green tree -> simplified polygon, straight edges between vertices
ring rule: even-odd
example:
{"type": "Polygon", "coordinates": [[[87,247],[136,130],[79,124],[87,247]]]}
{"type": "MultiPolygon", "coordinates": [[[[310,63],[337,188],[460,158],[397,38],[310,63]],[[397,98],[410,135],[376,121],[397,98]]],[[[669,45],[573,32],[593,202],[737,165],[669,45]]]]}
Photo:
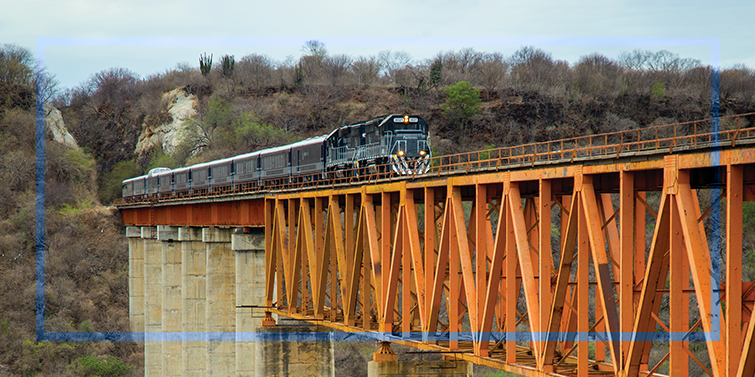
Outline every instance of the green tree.
{"type": "Polygon", "coordinates": [[[453,85],[445,88],[447,96],[446,102],[442,106],[442,114],[449,117],[451,122],[462,128],[468,124],[471,118],[479,112],[481,105],[479,90],[473,88],[468,81],[460,81],[453,85]]]}
{"type": "Polygon", "coordinates": [[[442,71],[443,65],[440,59],[436,59],[433,63],[430,68],[429,81],[429,89],[432,89],[440,85],[442,77],[442,71]]]}
{"type": "Polygon", "coordinates": [[[208,108],[201,117],[194,118],[193,133],[188,139],[189,147],[183,146],[180,149],[189,151],[188,156],[196,156],[200,153],[213,151],[206,156],[223,157],[244,153],[289,142],[290,138],[283,130],[261,121],[260,117],[252,111],[246,112],[237,111],[229,102],[217,97],[210,100],[208,108]]]}
{"type": "Polygon", "coordinates": [[[126,179],[135,177],[140,175],[141,172],[136,162],[132,160],[125,160],[116,163],[111,171],[104,174],[103,175],[100,180],[100,186],[98,191],[100,202],[104,204],[112,203],[112,201],[122,195],[122,181],[126,179]]]}

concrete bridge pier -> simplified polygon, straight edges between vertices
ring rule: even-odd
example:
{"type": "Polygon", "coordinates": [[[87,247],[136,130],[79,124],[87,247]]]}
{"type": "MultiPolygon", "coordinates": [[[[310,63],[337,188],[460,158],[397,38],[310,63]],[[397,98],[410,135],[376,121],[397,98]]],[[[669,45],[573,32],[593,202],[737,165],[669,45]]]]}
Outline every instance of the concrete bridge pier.
{"type": "Polygon", "coordinates": [[[272,333],[276,341],[258,342],[257,350],[256,377],[277,376],[312,377],[335,377],[333,342],[328,340],[298,341],[293,341],[295,336],[310,335],[309,333],[319,333],[320,335],[310,334],[314,336],[328,337],[331,330],[323,326],[295,326],[278,325],[258,328],[258,332],[272,333]]]}
{"type": "Polygon", "coordinates": [[[144,326],[144,243],[141,237],[141,227],[131,226],[126,227],[126,235],[129,247],[129,320],[131,332],[144,332],[144,326]]]}
{"type": "MultiPolygon", "coordinates": [[[[162,332],[178,333],[182,331],[182,256],[177,227],[165,226],[157,226],[157,240],[161,242],[162,258],[162,332]]],[[[180,340],[170,341],[162,341],[162,366],[163,376],[172,376],[176,377],[182,375],[182,344],[180,340]]]]}
{"type": "Polygon", "coordinates": [[[368,377],[408,376],[413,377],[469,377],[473,376],[473,364],[466,361],[453,359],[449,360],[419,361],[415,360],[409,361],[398,361],[397,356],[390,347],[390,342],[381,342],[381,346],[373,355],[373,361],[368,362],[368,377]]]}
{"type": "Polygon", "coordinates": [[[206,356],[207,348],[204,339],[206,316],[206,249],[202,241],[202,228],[196,227],[180,227],[178,231],[178,238],[181,244],[182,300],[182,331],[195,339],[198,337],[203,339],[195,341],[183,341],[182,346],[182,370],[184,376],[193,377],[204,377],[206,370],[206,356]]]}
{"type": "MultiPolygon", "coordinates": [[[[144,330],[153,340],[156,334],[162,332],[162,299],[163,295],[162,266],[162,249],[161,242],[157,240],[157,227],[141,227],[141,236],[143,245],[144,257],[144,330]]],[[[162,376],[162,343],[158,340],[145,341],[145,376],[162,376]]]]}
{"type": "Polygon", "coordinates": [[[210,338],[207,343],[206,360],[206,376],[232,376],[236,374],[236,354],[235,337],[218,341],[213,339],[236,331],[235,255],[231,248],[231,229],[223,228],[202,228],[202,239],[206,247],[207,272],[206,285],[206,323],[205,328],[210,338]]]}
{"type": "Polygon", "coordinates": [[[236,232],[231,235],[231,249],[235,252],[236,302],[236,328],[237,334],[235,346],[236,358],[236,377],[255,377],[255,371],[257,342],[245,341],[261,324],[263,313],[262,308],[252,308],[252,306],[264,306],[265,302],[264,290],[265,286],[265,239],[264,230],[259,228],[238,228],[236,232]]]}

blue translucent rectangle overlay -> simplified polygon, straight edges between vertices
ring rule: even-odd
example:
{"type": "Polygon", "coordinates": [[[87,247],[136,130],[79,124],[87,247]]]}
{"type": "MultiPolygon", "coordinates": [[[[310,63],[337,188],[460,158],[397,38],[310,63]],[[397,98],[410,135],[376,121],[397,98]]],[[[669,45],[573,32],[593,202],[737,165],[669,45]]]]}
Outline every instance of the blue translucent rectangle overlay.
{"type": "MultiPolygon", "coordinates": [[[[250,46],[301,45],[305,38],[37,38],[36,49],[37,66],[36,79],[36,211],[36,244],[35,248],[36,294],[35,316],[37,341],[376,341],[398,341],[402,340],[433,341],[464,340],[514,340],[518,341],[549,340],[605,341],[608,337],[622,341],[631,341],[635,336],[637,341],[716,341],[721,339],[721,319],[719,315],[721,307],[720,281],[721,255],[716,252],[711,253],[712,272],[711,276],[712,320],[711,332],[673,333],[600,333],[560,332],[556,333],[506,332],[472,333],[468,332],[450,333],[310,332],[76,332],[46,332],[45,327],[45,138],[45,105],[42,93],[45,86],[45,52],[47,47],[126,46],[250,46]]],[[[713,144],[711,155],[711,167],[720,166],[720,147],[718,143],[720,128],[720,40],[716,38],[328,38],[327,43],[344,46],[381,46],[392,45],[398,47],[464,45],[490,46],[535,45],[539,47],[558,46],[620,46],[630,48],[634,46],[703,46],[711,48],[711,129],[713,144]]],[[[720,250],[720,224],[723,215],[720,200],[720,188],[713,188],[710,214],[712,231],[709,250],[720,250]]]]}

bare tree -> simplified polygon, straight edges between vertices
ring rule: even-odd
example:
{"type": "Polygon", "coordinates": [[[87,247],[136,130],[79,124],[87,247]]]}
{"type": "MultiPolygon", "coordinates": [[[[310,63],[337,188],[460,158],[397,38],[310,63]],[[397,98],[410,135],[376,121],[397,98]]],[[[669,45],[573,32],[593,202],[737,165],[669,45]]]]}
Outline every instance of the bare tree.
{"type": "Polygon", "coordinates": [[[384,71],[385,75],[389,77],[392,81],[396,82],[396,77],[395,77],[399,70],[409,65],[411,61],[411,55],[405,51],[399,51],[393,52],[390,50],[385,50],[378,53],[378,58],[384,71]]]}
{"type": "Polygon", "coordinates": [[[612,94],[617,87],[619,78],[621,74],[621,70],[620,66],[605,56],[597,53],[594,53],[589,55],[583,56],[574,68],[574,83],[577,89],[585,93],[597,96],[607,96],[612,94]]]}
{"type": "Polygon", "coordinates": [[[236,76],[239,81],[240,79],[241,84],[255,89],[259,89],[263,87],[271,84],[274,68],[274,63],[271,58],[264,55],[254,54],[244,56],[244,57],[240,60],[236,69],[236,76]]]}
{"type": "Polygon", "coordinates": [[[330,56],[325,59],[324,65],[324,69],[330,85],[337,85],[343,83],[343,77],[349,72],[349,68],[352,62],[352,58],[347,55],[339,54],[341,55],[330,56]]]}
{"type": "Polygon", "coordinates": [[[32,69],[34,66],[34,61],[32,53],[27,49],[17,45],[11,44],[4,44],[0,46],[0,82],[8,84],[12,84],[31,85],[34,73],[32,69]]]}
{"type": "Polygon", "coordinates": [[[503,85],[506,74],[509,69],[509,63],[504,60],[502,55],[498,53],[491,54],[481,54],[474,64],[471,70],[475,73],[473,83],[481,86],[485,88],[488,95],[503,85]]]}
{"type": "Polygon", "coordinates": [[[318,40],[307,40],[302,48],[302,52],[306,55],[323,56],[327,55],[327,50],[324,43],[318,40]]]}
{"type": "Polygon", "coordinates": [[[381,69],[381,64],[374,55],[369,57],[360,57],[353,61],[350,68],[356,77],[358,85],[371,85],[375,80],[381,69]]]}
{"type": "MultiPolygon", "coordinates": [[[[553,85],[557,80],[553,74],[557,65],[550,54],[540,49],[529,46],[525,46],[516,51],[511,57],[512,71],[514,82],[518,87],[528,89],[540,90],[553,85]]],[[[563,61],[559,70],[563,72],[563,61]]]]}

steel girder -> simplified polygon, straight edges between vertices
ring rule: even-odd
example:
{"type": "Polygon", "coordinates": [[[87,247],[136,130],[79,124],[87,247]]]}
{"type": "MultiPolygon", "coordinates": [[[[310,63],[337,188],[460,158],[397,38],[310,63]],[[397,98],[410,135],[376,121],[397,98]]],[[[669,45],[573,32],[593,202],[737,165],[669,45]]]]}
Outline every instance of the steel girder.
{"type": "Polygon", "coordinates": [[[317,322],[343,331],[364,332],[422,349],[449,352],[460,358],[525,375],[657,375],[667,360],[670,375],[689,375],[692,366],[715,376],[751,376],[755,368],[755,318],[752,314],[755,283],[742,281],[742,201],[754,200],[755,153],[748,149],[721,151],[722,168],[710,168],[710,154],[670,155],[657,159],[589,165],[577,165],[389,183],[377,185],[266,196],[264,210],[267,241],[267,305],[270,313],[317,322]],[[720,275],[713,276],[719,258],[708,249],[711,212],[705,199],[712,193],[726,202],[721,208],[726,261],[720,275]],[[648,243],[646,229],[653,230],[648,243]]]}

